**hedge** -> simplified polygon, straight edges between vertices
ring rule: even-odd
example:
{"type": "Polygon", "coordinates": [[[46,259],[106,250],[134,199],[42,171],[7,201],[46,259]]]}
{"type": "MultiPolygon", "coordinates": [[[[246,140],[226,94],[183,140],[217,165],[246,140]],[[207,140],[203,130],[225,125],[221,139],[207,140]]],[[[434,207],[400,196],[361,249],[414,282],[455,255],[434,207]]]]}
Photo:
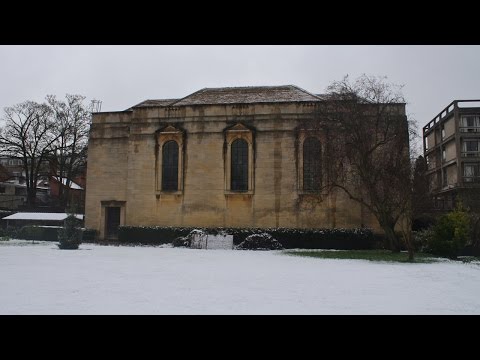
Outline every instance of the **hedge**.
{"type": "Polygon", "coordinates": [[[357,249],[372,249],[377,247],[378,240],[371,230],[366,228],[346,229],[306,229],[284,228],[211,228],[177,227],[151,227],[119,226],[119,242],[123,243],[160,245],[161,244],[170,243],[176,238],[185,236],[189,234],[191,230],[198,229],[210,234],[224,233],[233,235],[234,244],[237,245],[244,241],[247,236],[254,234],[267,233],[280,242],[284,248],[289,249],[294,248],[317,249],[342,249],[346,250],[357,249]]]}
{"type": "Polygon", "coordinates": [[[97,238],[98,231],[94,229],[84,229],[83,232],[83,236],[82,241],[85,242],[95,242],[95,241],[97,238]]]}
{"type": "Polygon", "coordinates": [[[31,240],[50,241],[57,241],[58,231],[62,227],[52,227],[30,226],[24,226],[16,232],[15,237],[19,239],[31,240]]]}
{"type": "MultiPolygon", "coordinates": [[[[28,240],[51,241],[58,241],[58,231],[62,229],[62,227],[54,227],[32,226],[25,226],[19,229],[13,229],[4,230],[2,236],[8,236],[14,238],[28,240]]],[[[97,231],[92,229],[84,229],[83,232],[83,241],[89,241],[93,242],[96,238],[97,231]]]]}

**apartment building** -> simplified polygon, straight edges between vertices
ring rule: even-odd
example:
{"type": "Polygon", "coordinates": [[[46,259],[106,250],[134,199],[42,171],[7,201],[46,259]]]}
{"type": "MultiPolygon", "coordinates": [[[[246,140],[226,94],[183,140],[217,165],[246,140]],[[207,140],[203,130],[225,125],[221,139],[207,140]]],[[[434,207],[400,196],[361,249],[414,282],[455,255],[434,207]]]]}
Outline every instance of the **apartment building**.
{"type": "Polygon", "coordinates": [[[429,189],[434,201],[434,207],[439,210],[451,210],[460,199],[465,206],[477,211],[480,210],[480,100],[454,100],[427,124],[423,129],[424,156],[427,162],[428,170],[427,175],[429,182],[429,189]]]}

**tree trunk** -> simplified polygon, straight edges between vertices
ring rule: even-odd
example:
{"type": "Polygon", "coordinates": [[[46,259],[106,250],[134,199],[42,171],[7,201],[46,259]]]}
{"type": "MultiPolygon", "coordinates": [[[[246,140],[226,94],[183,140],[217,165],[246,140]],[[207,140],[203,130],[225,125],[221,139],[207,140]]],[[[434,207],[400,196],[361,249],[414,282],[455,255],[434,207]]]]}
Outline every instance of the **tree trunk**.
{"type": "Polygon", "coordinates": [[[408,258],[409,261],[412,262],[414,261],[414,250],[412,238],[412,233],[411,229],[407,230],[407,233],[404,234],[405,244],[406,245],[409,257],[408,258]]]}
{"type": "MultiPolygon", "coordinates": [[[[70,188],[67,186],[65,186],[64,193],[64,206],[66,210],[70,208],[73,205],[70,202],[70,188]]],[[[66,181],[67,184],[70,182],[66,181]]]]}
{"type": "Polygon", "coordinates": [[[30,189],[27,194],[27,203],[30,208],[35,208],[36,202],[36,189],[30,189]]]}
{"type": "Polygon", "coordinates": [[[412,246],[408,246],[408,249],[409,261],[412,262],[414,261],[414,253],[413,248],[412,246]]]}
{"type": "MultiPolygon", "coordinates": [[[[59,185],[59,200],[60,206],[66,210],[67,206],[67,199],[65,195],[65,190],[66,190],[63,184],[64,183],[60,181],[58,187],[59,185]]],[[[58,179],[63,180],[63,178],[60,178],[58,179]]]]}
{"type": "Polygon", "coordinates": [[[389,224],[384,223],[380,223],[381,226],[385,233],[386,238],[387,242],[387,246],[389,247],[392,252],[400,252],[400,245],[397,237],[394,230],[394,224],[393,226],[389,224]]]}

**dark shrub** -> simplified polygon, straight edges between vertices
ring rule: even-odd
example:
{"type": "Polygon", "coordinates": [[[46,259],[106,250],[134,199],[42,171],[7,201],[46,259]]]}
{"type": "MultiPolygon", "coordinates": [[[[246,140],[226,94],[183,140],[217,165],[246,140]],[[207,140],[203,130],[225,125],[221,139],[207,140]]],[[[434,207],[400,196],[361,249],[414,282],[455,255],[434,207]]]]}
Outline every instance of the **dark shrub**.
{"type": "Polygon", "coordinates": [[[381,236],[374,235],[370,229],[363,228],[351,229],[306,229],[284,228],[206,228],[180,227],[146,227],[120,226],[119,231],[119,241],[124,243],[137,244],[149,244],[158,245],[172,242],[177,239],[177,243],[181,241],[179,238],[186,237],[191,231],[196,229],[201,230],[209,234],[216,235],[224,233],[233,235],[234,244],[237,245],[244,241],[247,237],[253,234],[268,233],[279,242],[285,248],[330,249],[370,249],[377,248],[381,236]]]}
{"type": "Polygon", "coordinates": [[[414,219],[413,220],[412,226],[412,230],[417,232],[420,231],[426,230],[430,228],[435,225],[436,221],[436,220],[433,216],[425,215],[421,215],[423,216],[419,216],[414,219]]]}
{"type": "Polygon", "coordinates": [[[18,237],[19,229],[15,228],[11,227],[13,228],[7,228],[5,231],[5,235],[3,235],[7,238],[16,239],[20,239],[19,235],[18,237]]]}
{"type": "Polygon", "coordinates": [[[40,226],[25,226],[18,230],[13,229],[9,229],[7,233],[11,238],[15,238],[28,240],[51,241],[57,241],[58,230],[62,229],[58,227],[40,226]]]}
{"type": "Polygon", "coordinates": [[[65,224],[64,228],[59,230],[58,237],[59,242],[58,247],[61,249],[78,249],[78,248],[82,241],[82,237],[83,233],[81,227],[80,228],[81,222],[71,213],[65,220],[65,224]]]}
{"type": "Polygon", "coordinates": [[[268,233],[262,233],[258,234],[253,234],[249,236],[241,243],[235,249],[246,250],[282,250],[283,246],[268,233]]]}
{"type": "Polygon", "coordinates": [[[43,234],[43,228],[36,226],[24,226],[17,232],[17,236],[19,239],[30,240],[41,240],[41,238],[43,234]]]}
{"type": "Polygon", "coordinates": [[[119,231],[118,240],[123,243],[146,244],[152,244],[157,245],[171,243],[174,239],[188,235],[193,228],[162,227],[146,227],[142,226],[138,227],[132,226],[120,226],[119,231]]]}
{"type": "Polygon", "coordinates": [[[190,247],[190,243],[188,237],[186,236],[184,237],[179,237],[175,238],[172,242],[172,245],[175,247],[190,247]]]}
{"type": "Polygon", "coordinates": [[[441,216],[437,223],[433,229],[433,235],[431,238],[429,245],[429,251],[433,254],[454,259],[458,256],[461,250],[465,247],[470,235],[470,219],[467,213],[460,208],[445,215],[441,216]]]}
{"type": "Polygon", "coordinates": [[[85,242],[95,242],[95,241],[97,238],[98,233],[97,230],[93,229],[86,229],[84,230],[83,231],[83,236],[82,241],[85,242]]]}
{"type": "Polygon", "coordinates": [[[433,229],[429,228],[431,229],[426,229],[419,231],[412,231],[414,251],[418,252],[430,252],[429,247],[432,241],[432,239],[434,234],[433,229]]]}
{"type": "Polygon", "coordinates": [[[375,238],[373,232],[369,229],[300,229],[278,228],[276,229],[266,229],[263,231],[270,234],[281,243],[284,248],[288,249],[294,248],[317,249],[371,249],[375,247],[375,238]]]}
{"type": "Polygon", "coordinates": [[[56,227],[41,227],[42,231],[41,240],[48,241],[57,241],[58,239],[58,234],[61,229],[62,228],[56,227]]]}

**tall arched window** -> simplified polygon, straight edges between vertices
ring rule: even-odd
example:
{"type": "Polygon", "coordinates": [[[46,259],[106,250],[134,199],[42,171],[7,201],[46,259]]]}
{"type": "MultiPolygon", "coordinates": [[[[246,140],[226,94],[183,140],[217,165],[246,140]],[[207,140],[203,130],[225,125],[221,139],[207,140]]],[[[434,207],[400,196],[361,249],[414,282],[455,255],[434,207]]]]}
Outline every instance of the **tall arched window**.
{"type": "Polygon", "coordinates": [[[162,191],[178,191],[178,165],[179,151],[178,144],[174,141],[168,141],[163,145],[162,152],[162,191]]]}
{"type": "Polygon", "coordinates": [[[242,139],[238,139],[232,142],[231,149],[231,191],[248,191],[248,143],[242,139]]]}
{"type": "Polygon", "coordinates": [[[321,146],[320,142],[317,138],[313,137],[309,137],[305,139],[303,146],[303,189],[307,191],[312,191],[321,189],[321,146]]]}

